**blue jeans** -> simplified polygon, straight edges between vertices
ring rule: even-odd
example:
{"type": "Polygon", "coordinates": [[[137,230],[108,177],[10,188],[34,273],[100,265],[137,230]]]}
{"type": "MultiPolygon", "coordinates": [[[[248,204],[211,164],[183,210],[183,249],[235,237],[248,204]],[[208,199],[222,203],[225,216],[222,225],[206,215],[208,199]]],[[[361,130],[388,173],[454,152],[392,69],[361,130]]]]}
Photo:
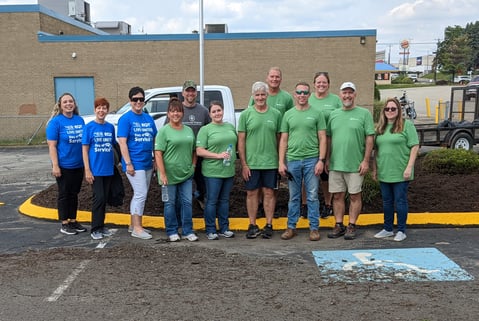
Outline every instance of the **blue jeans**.
{"type": "Polygon", "coordinates": [[[293,178],[292,180],[288,180],[289,190],[288,216],[287,227],[295,230],[300,213],[302,190],[302,182],[304,181],[306,191],[307,199],[308,215],[310,230],[319,230],[319,202],[318,195],[319,177],[314,174],[314,168],[319,158],[315,157],[302,160],[292,161],[287,162],[288,171],[292,174],[293,178]]]}
{"type": "Polygon", "coordinates": [[[205,177],[206,189],[206,199],[204,216],[206,233],[217,233],[216,226],[216,217],[218,217],[218,222],[219,232],[222,233],[229,229],[229,201],[230,195],[233,185],[233,177],[227,178],[219,178],[205,177]]]}
{"type": "Polygon", "coordinates": [[[176,213],[176,206],[177,198],[180,205],[180,209],[182,225],[182,234],[187,235],[193,233],[192,212],[192,178],[190,178],[185,181],[174,185],[167,185],[169,198],[167,202],[164,203],[164,216],[166,231],[168,236],[178,233],[178,229],[179,225],[176,213]]]}
{"type": "Polygon", "coordinates": [[[398,231],[405,233],[406,229],[406,224],[408,213],[408,204],[407,193],[408,189],[409,181],[403,181],[405,182],[389,183],[380,182],[380,187],[383,201],[384,221],[384,229],[387,231],[393,231],[394,216],[395,208],[397,213],[397,219],[398,231]]]}

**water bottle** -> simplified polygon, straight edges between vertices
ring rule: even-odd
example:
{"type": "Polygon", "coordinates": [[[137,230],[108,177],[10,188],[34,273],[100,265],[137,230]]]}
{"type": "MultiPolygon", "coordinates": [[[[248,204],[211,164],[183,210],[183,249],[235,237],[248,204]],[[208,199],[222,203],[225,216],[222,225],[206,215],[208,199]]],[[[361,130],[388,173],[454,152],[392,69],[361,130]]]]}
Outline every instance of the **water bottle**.
{"type": "Polygon", "coordinates": [[[167,202],[169,200],[168,193],[168,189],[167,185],[162,185],[161,192],[162,196],[162,200],[163,202],[167,202]]]}
{"type": "Polygon", "coordinates": [[[223,166],[225,166],[226,167],[231,166],[231,155],[233,151],[233,149],[232,144],[229,144],[226,150],[226,151],[228,154],[228,156],[223,159],[223,166]]]}

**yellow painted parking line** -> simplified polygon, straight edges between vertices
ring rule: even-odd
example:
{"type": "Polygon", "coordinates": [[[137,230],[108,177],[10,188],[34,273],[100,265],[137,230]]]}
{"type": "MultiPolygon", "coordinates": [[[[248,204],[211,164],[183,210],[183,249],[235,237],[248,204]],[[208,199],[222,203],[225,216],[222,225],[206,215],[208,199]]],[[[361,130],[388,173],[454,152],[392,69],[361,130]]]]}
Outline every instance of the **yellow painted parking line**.
{"type": "Polygon", "coordinates": [[[0,206],[2,206],[6,204],[2,202],[1,203],[0,201],[0,206]]]}
{"type": "MultiPolygon", "coordinates": [[[[479,212],[449,212],[447,213],[409,213],[407,222],[408,226],[421,225],[441,225],[464,226],[479,226],[479,212]]],[[[46,208],[35,205],[31,203],[32,196],[19,207],[20,213],[29,216],[41,219],[58,220],[58,214],[56,209],[46,208]]],[[[105,223],[129,226],[131,218],[130,214],[114,213],[106,213],[105,223]]],[[[383,224],[383,213],[378,214],[364,214],[360,215],[357,225],[361,226],[378,225],[383,224]]],[[[146,215],[142,218],[144,227],[165,229],[163,216],[152,216],[146,215]]],[[[233,217],[229,219],[230,223],[230,230],[248,230],[249,218],[243,218],[233,217]]],[[[273,226],[276,231],[287,228],[287,218],[283,217],[273,220],[273,226]]],[[[83,222],[91,222],[91,212],[85,211],[78,211],[77,216],[78,221],[83,222]]],[[[332,216],[325,219],[320,219],[320,228],[333,227],[335,222],[332,216]]],[[[203,218],[193,218],[193,226],[195,230],[204,230],[205,226],[203,218]]],[[[297,228],[309,229],[309,220],[300,218],[297,224],[297,228]]],[[[258,226],[263,227],[266,223],[266,218],[259,218],[257,221],[258,226]]],[[[344,223],[347,224],[348,217],[346,214],[344,223]]]]}

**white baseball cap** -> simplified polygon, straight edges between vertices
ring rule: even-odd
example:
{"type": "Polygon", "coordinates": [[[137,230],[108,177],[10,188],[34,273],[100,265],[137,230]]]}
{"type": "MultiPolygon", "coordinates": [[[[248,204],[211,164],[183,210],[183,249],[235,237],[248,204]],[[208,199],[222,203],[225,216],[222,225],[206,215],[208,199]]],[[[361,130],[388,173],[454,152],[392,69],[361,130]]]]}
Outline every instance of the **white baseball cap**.
{"type": "Polygon", "coordinates": [[[340,90],[343,90],[347,88],[351,88],[354,91],[356,91],[356,87],[355,87],[354,83],[350,82],[345,82],[340,86],[340,90]]]}

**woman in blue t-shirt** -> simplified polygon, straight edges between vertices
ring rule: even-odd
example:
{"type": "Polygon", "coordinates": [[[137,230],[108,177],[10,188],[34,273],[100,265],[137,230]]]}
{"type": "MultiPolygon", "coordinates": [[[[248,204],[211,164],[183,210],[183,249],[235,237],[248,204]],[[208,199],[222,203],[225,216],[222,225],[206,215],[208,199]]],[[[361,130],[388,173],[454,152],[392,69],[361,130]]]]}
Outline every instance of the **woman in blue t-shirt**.
{"type": "Polygon", "coordinates": [[[90,122],[85,126],[82,139],[83,151],[83,158],[85,169],[85,178],[88,183],[92,185],[92,202],[91,237],[96,240],[101,239],[105,236],[111,236],[113,233],[104,226],[106,206],[113,177],[115,164],[114,147],[116,143],[114,126],[110,123],[104,120],[109,111],[109,102],[104,98],[97,98],[94,102],[94,112],[96,116],[94,120],[90,122]]]}
{"type": "Polygon", "coordinates": [[[86,232],[86,228],[76,221],[78,204],[78,197],[83,179],[82,140],[84,121],[78,114],[78,109],[73,95],[64,92],[59,98],[46,129],[46,136],[49,149],[49,154],[52,164],[52,174],[56,179],[58,187],[58,214],[62,224],[60,232],[69,235],[73,235],[79,232],[86,232]]]}
{"type": "Polygon", "coordinates": [[[142,110],[145,103],[145,93],[143,89],[139,87],[132,87],[129,92],[129,97],[131,110],[120,117],[118,124],[118,139],[122,156],[122,166],[131,185],[133,190],[133,196],[130,203],[131,223],[131,236],[142,239],[151,239],[152,235],[142,225],[142,218],[153,171],[153,150],[154,142],[157,131],[153,118],[142,110]]]}

